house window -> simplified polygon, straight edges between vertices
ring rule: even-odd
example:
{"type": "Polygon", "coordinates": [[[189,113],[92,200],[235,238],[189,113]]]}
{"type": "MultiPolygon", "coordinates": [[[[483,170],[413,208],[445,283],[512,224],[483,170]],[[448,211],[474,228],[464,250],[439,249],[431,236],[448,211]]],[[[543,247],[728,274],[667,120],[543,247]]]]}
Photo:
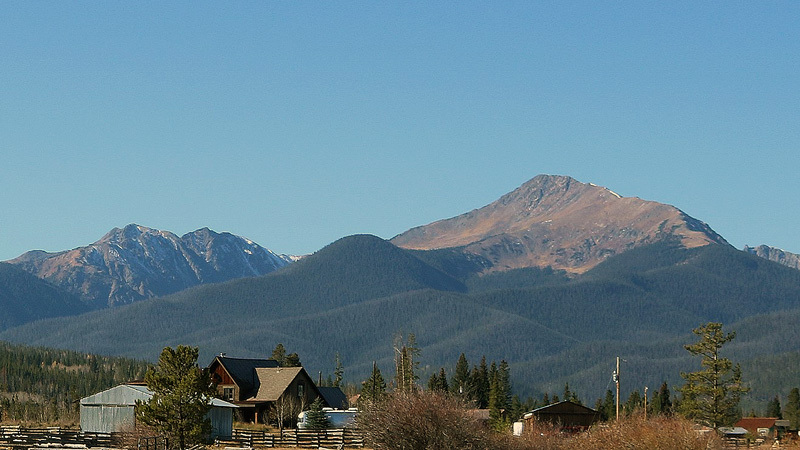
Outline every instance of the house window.
{"type": "Polygon", "coordinates": [[[234,388],[230,387],[227,387],[223,388],[223,400],[229,401],[233,401],[234,399],[234,388]]]}
{"type": "Polygon", "coordinates": [[[298,397],[304,397],[304,385],[301,381],[297,386],[298,397]]]}

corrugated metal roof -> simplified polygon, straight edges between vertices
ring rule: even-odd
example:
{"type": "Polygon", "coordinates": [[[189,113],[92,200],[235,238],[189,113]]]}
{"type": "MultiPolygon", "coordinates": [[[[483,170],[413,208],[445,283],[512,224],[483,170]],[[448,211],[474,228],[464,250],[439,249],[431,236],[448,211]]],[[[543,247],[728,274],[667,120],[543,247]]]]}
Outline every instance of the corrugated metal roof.
{"type": "MultiPolygon", "coordinates": [[[[153,392],[145,386],[123,384],[81,399],[80,405],[105,405],[128,406],[134,406],[136,400],[149,401],[153,396],[153,392]]],[[[210,402],[213,407],[234,408],[239,408],[235,405],[217,398],[212,398],[210,402]]]]}
{"type": "Polygon", "coordinates": [[[152,397],[152,393],[147,388],[142,386],[120,385],[84,398],[80,402],[81,405],[107,405],[130,406],[135,405],[136,400],[147,401],[152,397]]]}

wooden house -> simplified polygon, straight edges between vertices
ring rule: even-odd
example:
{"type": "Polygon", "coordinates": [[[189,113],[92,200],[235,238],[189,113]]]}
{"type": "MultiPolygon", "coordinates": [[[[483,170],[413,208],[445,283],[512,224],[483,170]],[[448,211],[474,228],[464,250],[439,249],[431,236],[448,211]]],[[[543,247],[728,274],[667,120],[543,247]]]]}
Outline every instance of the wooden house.
{"type": "Polygon", "coordinates": [[[323,399],[324,406],[329,406],[313,381],[302,367],[278,367],[277,361],[266,359],[250,359],[232,358],[221,355],[216,357],[209,366],[212,380],[217,383],[219,396],[239,407],[240,416],[243,421],[255,423],[269,423],[270,419],[277,420],[277,416],[296,418],[299,413],[306,408],[318,397],[323,399]]]}

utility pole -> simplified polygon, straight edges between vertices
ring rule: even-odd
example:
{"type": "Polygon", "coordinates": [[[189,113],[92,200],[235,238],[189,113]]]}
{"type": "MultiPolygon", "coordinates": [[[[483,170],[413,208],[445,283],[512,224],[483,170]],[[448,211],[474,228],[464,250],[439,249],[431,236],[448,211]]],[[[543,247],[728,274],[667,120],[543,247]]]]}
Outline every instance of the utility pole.
{"type": "Polygon", "coordinates": [[[619,421],[620,399],[620,358],[616,356],[616,369],[613,375],[613,378],[615,382],[616,388],[616,420],[619,421]]]}
{"type": "Polygon", "coordinates": [[[645,422],[647,419],[647,405],[648,397],[647,391],[648,393],[648,388],[646,385],[644,388],[644,416],[645,422]]]}

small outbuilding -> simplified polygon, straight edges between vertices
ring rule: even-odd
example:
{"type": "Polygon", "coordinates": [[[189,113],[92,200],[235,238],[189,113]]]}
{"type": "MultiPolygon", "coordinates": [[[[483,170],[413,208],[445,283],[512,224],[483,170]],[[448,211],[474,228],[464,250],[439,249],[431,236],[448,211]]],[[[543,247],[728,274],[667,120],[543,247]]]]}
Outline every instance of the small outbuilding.
{"type": "Polygon", "coordinates": [[[734,424],[734,427],[738,427],[746,429],[754,438],[769,440],[780,438],[788,431],[789,425],[789,420],[780,420],[774,417],[747,417],[741,419],[734,424]]]}
{"type": "MultiPolygon", "coordinates": [[[[137,400],[145,402],[153,398],[153,393],[146,386],[129,384],[123,384],[84,398],[80,400],[80,423],[82,431],[107,433],[131,430],[135,427],[135,406],[137,400]]],[[[233,411],[237,406],[215,398],[211,400],[211,409],[208,414],[212,424],[212,437],[232,435],[233,417],[233,411]]]]}
{"type": "Polygon", "coordinates": [[[525,427],[529,428],[533,421],[545,421],[560,427],[562,431],[582,431],[587,429],[592,425],[600,420],[600,415],[598,411],[570,401],[561,401],[561,402],[538,408],[524,415],[525,427]]]}

